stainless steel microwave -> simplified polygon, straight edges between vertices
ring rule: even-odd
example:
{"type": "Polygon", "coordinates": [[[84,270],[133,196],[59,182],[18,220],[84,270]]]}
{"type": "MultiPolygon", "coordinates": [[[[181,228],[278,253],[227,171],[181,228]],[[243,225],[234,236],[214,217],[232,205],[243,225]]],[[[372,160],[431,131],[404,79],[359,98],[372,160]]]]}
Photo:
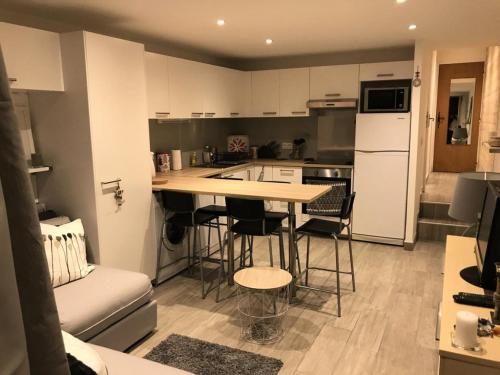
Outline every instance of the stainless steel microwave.
{"type": "Polygon", "coordinates": [[[360,112],[365,113],[375,113],[408,112],[410,111],[412,80],[388,80],[386,81],[367,81],[361,82],[361,91],[360,112]]]}

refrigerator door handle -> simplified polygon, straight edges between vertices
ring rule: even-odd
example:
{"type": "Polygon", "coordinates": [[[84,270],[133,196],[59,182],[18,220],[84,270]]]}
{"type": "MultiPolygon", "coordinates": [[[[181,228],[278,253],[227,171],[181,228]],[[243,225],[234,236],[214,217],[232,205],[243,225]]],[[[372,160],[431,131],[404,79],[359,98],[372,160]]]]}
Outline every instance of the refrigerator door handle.
{"type": "Polygon", "coordinates": [[[370,154],[371,153],[407,153],[410,151],[404,150],[355,150],[355,152],[366,153],[370,154]]]}

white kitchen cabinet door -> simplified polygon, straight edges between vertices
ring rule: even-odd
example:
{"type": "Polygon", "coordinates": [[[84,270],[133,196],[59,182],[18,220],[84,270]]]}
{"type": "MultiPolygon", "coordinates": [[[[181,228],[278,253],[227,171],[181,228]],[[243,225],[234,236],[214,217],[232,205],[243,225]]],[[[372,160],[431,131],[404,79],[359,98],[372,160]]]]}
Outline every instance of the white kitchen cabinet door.
{"type": "Polygon", "coordinates": [[[388,80],[399,79],[410,79],[413,77],[414,63],[413,61],[398,61],[394,62],[370,63],[360,65],[360,81],[388,80]]]}
{"type": "Polygon", "coordinates": [[[206,72],[202,75],[205,77],[204,84],[204,117],[209,118],[225,118],[230,116],[231,87],[230,83],[231,73],[231,69],[205,64],[202,68],[206,72]]]}
{"type": "Polygon", "coordinates": [[[54,91],[64,91],[60,44],[60,38],[58,33],[51,32],[0,22],[0,43],[2,50],[9,80],[11,80],[11,89],[20,89],[54,91]]]}
{"type": "Polygon", "coordinates": [[[136,271],[141,271],[146,260],[153,258],[156,251],[154,247],[151,206],[152,195],[151,190],[150,155],[144,58],[144,49],[142,44],[90,33],[83,32],[84,39],[91,143],[91,154],[93,170],[100,264],[107,266],[136,271]],[[120,186],[123,190],[124,204],[119,207],[114,198],[115,183],[103,185],[101,183],[121,178],[120,186]]]}
{"type": "Polygon", "coordinates": [[[352,64],[350,65],[339,65],[314,67],[310,68],[310,99],[327,99],[350,98],[358,98],[359,94],[359,64],[352,64]]]}
{"type": "Polygon", "coordinates": [[[256,71],[252,72],[252,116],[259,117],[274,117],[279,115],[279,70],[267,70],[265,71],[256,71]]]}
{"type": "MultiPolygon", "coordinates": [[[[302,168],[285,167],[277,166],[273,166],[273,176],[272,181],[283,182],[294,184],[302,184],[302,168]]],[[[288,212],[288,202],[273,202],[273,210],[281,212],[288,212]]],[[[301,204],[297,203],[295,208],[298,221],[301,216],[300,214],[301,210],[301,204]]]]}
{"type": "Polygon", "coordinates": [[[170,109],[172,118],[199,118],[203,116],[204,112],[204,103],[205,87],[207,68],[203,64],[196,62],[172,57],[168,57],[168,68],[170,109]]]}
{"type": "Polygon", "coordinates": [[[227,90],[227,98],[229,105],[229,117],[235,117],[233,118],[249,116],[251,109],[251,72],[244,72],[232,69],[225,69],[225,78],[227,90]]]}
{"type": "Polygon", "coordinates": [[[146,51],[145,56],[146,82],[148,106],[148,117],[152,119],[165,119],[170,117],[169,88],[168,65],[168,60],[167,56],[146,51]]]}
{"type": "Polygon", "coordinates": [[[307,106],[307,102],[309,99],[309,68],[300,68],[296,69],[285,69],[279,70],[279,110],[280,116],[309,116],[309,110],[307,106]]]}
{"type": "Polygon", "coordinates": [[[353,234],[394,239],[404,239],[405,229],[408,164],[408,152],[389,152],[365,153],[356,151],[354,166],[354,190],[357,194],[353,209],[353,234]]]}

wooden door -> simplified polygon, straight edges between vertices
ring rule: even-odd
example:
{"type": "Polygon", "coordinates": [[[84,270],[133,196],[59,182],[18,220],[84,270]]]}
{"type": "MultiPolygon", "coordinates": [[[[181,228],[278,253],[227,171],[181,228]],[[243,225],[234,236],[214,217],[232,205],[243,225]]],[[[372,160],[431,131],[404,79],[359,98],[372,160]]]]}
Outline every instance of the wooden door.
{"type": "Polygon", "coordinates": [[[449,64],[440,65],[439,72],[434,157],[434,171],[447,172],[458,172],[475,171],[477,159],[477,146],[479,130],[479,120],[480,116],[484,66],[483,62],[475,63],[449,64]]]}

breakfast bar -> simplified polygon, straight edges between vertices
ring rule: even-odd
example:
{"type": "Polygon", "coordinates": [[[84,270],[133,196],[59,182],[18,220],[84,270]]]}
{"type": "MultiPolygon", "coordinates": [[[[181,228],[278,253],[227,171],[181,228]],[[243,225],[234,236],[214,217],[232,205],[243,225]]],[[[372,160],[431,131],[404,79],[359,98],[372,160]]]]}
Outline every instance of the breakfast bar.
{"type": "MultiPolygon", "coordinates": [[[[161,183],[158,178],[153,185],[153,191],[163,191],[161,190],[189,193],[199,195],[209,195],[249,199],[256,199],[278,201],[288,203],[288,214],[289,260],[296,259],[295,236],[296,222],[295,203],[310,203],[328,192],[332,186],[324,185],[314,185],[284,184],[269,182],[225,180],[196,177],[173,176],[167,175],[164,177],[166,182],[161,183]]],[[[233,285],[234,263],[234,235],[228,230],[228,281],[229,285],[233,285]]],[[[295,280],[296,275],[295,268],[295,262],[289,261],[289,270],[295,280]]],[[[231,219],[228,217],[228,228],[232,225],[231,219]]]]}

